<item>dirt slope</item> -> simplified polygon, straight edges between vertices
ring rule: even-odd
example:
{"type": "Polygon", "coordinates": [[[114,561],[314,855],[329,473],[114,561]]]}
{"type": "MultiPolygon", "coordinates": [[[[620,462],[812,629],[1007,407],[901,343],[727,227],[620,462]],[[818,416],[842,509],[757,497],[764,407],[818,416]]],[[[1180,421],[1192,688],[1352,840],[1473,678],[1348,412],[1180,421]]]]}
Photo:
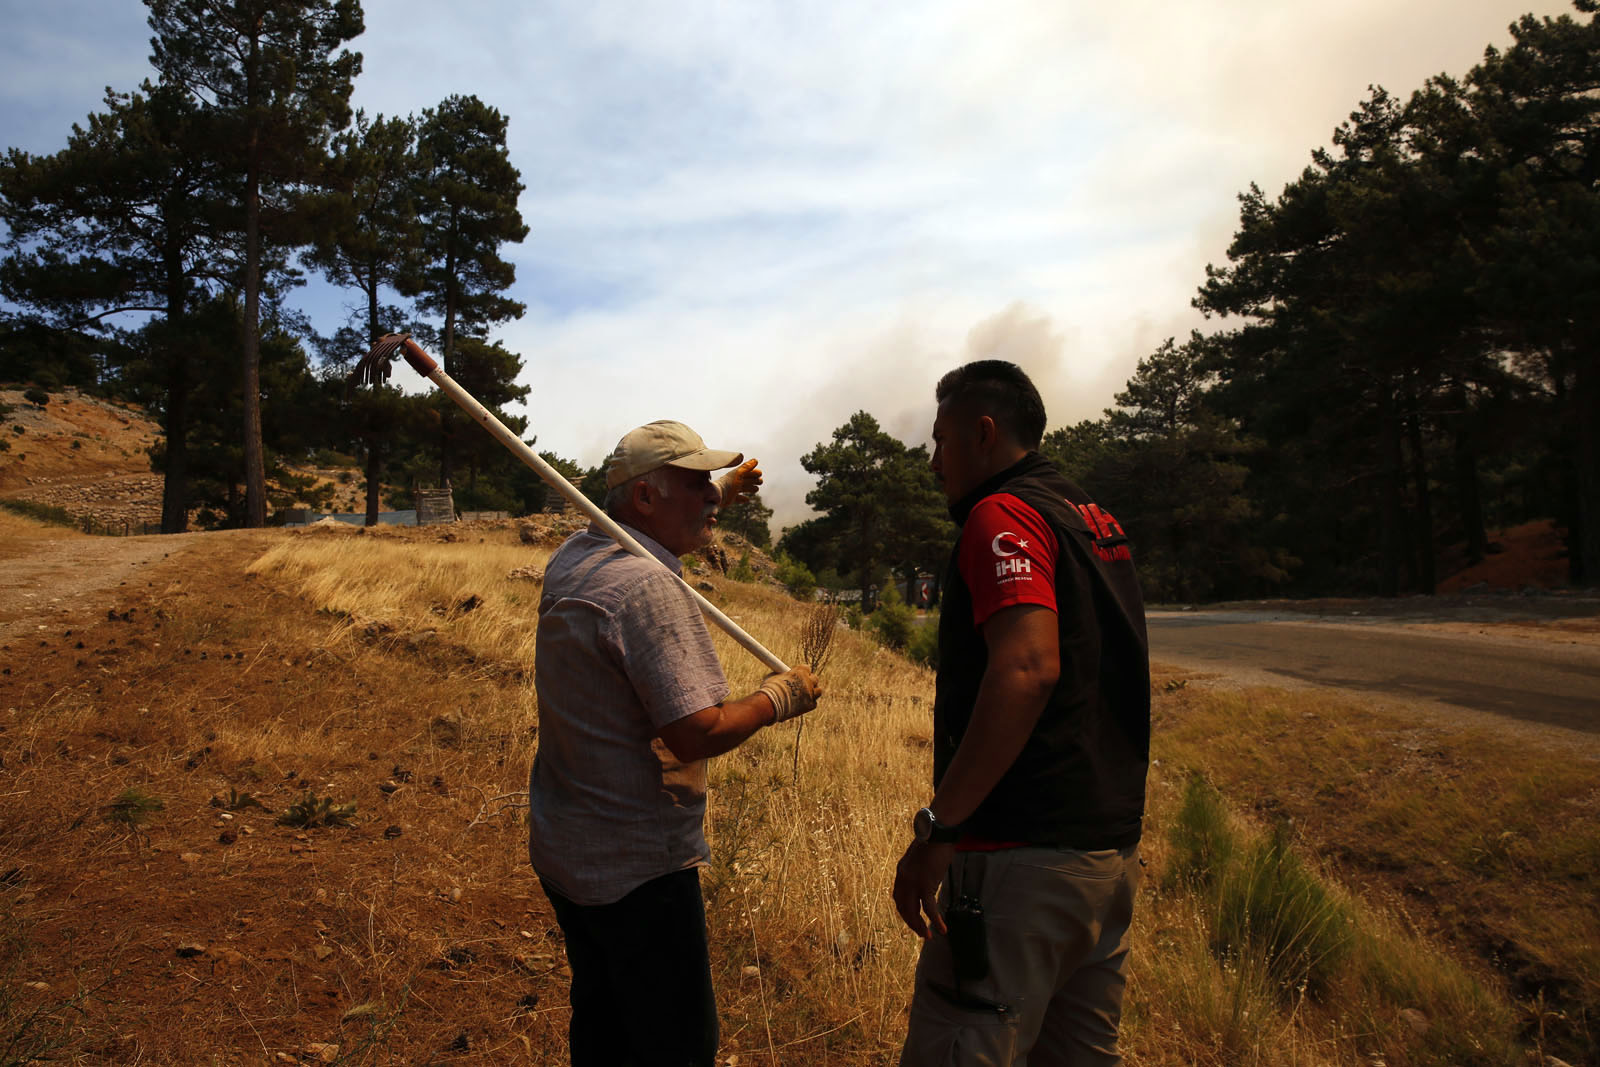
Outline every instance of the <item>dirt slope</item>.
{"type": "Polygon", "coordinates": [[[1567,585],[1569,565],[1563,535],[1552,520],[1538,520],[1491,532],[1489,556],[1478,563],[1461,567],[1439,582],[1439,592],[1443,594],[1490,590],[1556,589],[1567,585]]]}
{"type": "Polygon", "coordinates": [[[28,402],[18,388],[0,390],[0,404],[11,408],[0,424],[0,438],[11,446],[0,454],[0,495],[61,507],[76,515],[91,515],[103,522],[147,523],[160,521],[161,477],[150,470],[149,448],[159,440],[159,426],[138,408],[66,390],[51,394],[49,402],[41,406],[28,402]]]}
{"type": "MultiPolygon", "coordinates": [[[[26,400],[20,388],[0,388],[0,409],[10,408],[0,420],[0,439],[11,446],[0,454],[0,496],[59,507],[77,517],[91,517],[101,524],[159,524],[161,515],[162,476],[151,470],[149,450],[161,440],[160,425],[139,407],[87,395],[71,388],[50,394],[49,402],[41,407],[26,400]]],[[[313,486],[333,485],[332,511],[365,510],[364,484],[360,472],[352,468],[307,467],[289,467],[297,474],[314,478],[313,486]]]]}
{"type": "MultiPolygon", "coordinates": [[[[522,543],[511,522],[366,532],[349,529],[241,531],[144,538],[91,538],[0,518],[0,765],[8,819],[0,819],[0,912],[17,922],[19,1006],[66,1022],[48,1032],[64,1062],[163,1064],[560,1062],[567,990],[557,928],[525,865],[525,831],[516,814],[527,733],[501,733],[483,709],[525,700],[526,679],[450,648],[370,634],[336,641],[340,621],[274,581],[246,576],[245,565],[278,539],[327,537],[522,543]],[[352,825],[295,829],[276,820],[308,793],[358,805],[352,825]],[[116,804],[131,793],[161,801],[145,821],[115,821],[116,804]]],[[[727,906],[710,912],[729,1040],[740,1040],[749,1063],[766,993],[750,979],[752,930],[746,910],[727,906]]],[[[847,1067],[885,1061],[859,1051],[828,1059],[847,1067]]],[[[1199,676],[1167,674],[1157,683],[1179,693],[1199,676]]],[[[759,960],[775,974],[771,945],[759,960]]]]}

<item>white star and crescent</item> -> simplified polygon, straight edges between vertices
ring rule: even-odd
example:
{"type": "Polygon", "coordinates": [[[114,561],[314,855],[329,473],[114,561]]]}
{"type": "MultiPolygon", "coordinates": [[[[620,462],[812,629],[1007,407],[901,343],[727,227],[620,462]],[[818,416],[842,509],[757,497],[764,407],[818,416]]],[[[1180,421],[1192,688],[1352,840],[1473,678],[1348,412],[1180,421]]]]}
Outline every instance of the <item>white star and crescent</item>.
{"type": "Polygon", "coordinates": [[[1003,531],[995,535],[991,543],[991,549],[995,555],[1003,558],[1016,555],[1019,551],[1028,548],[1028,541],[1019,537],[1012,531],[1003,531]],[[1016,550],[1007,550],[1003,543],[1005,538],[1010,538],[1016,545],[1016,550]]]}

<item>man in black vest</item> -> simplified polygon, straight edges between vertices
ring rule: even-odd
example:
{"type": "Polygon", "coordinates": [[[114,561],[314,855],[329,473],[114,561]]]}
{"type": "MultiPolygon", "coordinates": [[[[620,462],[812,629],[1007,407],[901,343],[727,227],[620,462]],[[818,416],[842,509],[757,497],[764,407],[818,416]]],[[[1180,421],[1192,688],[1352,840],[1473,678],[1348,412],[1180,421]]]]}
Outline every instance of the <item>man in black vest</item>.
{"type": "Polygon", "coordinates": [[[1143,608],[1128,542],[1117,522],[1037,452],[1045,424],[1044,404],[1028,377],[1010,362],[987,360],[962,365],[938,382],[933,461],[961,532],[947,569],[941,610],[934,724],[934,797],[913,819],[913,840],[898,865],[893,892],[897,910],[912,931],[924,938],[902,1066],[1027,1063],[1031,1067],[1119,1064],[1117,1044],[1148,762],[1149,672],[1143,608]]]}

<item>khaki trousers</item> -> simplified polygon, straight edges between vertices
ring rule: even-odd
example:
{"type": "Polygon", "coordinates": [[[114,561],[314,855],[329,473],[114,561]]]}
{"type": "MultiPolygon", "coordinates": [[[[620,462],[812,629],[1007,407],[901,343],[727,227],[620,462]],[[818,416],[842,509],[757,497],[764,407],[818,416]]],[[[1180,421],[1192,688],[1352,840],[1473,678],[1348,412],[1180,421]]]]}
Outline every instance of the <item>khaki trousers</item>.
{"type": "Polygon", "coordinates": [[[1117,1047],[1131,915],[1139,876],[1137,847],[1089,852],[1030,847],[988,852],[958,852],[941,891],[940,906],[947,915],[957,895],[975,896],[983,908],[990,972],[980,980],[957,981],[948,937],[936,935],[924,945],[918,965],[908,1034],[900,1067],[1109,1067],[1122,1062],[1117,1047]]]}

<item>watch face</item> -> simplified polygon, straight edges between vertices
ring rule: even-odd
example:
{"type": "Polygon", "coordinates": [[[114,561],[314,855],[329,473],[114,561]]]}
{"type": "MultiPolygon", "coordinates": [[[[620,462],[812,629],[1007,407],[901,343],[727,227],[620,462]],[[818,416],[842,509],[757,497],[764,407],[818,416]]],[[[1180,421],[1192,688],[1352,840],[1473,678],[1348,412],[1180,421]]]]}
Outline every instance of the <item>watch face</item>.
{"type": "Polygon", "coordinates": [[[934,822],[931,810],[925,807],[918,810],[915,814],[913,822],[914,838],[920,842],[926,842],[931,839],[934,827],[934,822]]]}

